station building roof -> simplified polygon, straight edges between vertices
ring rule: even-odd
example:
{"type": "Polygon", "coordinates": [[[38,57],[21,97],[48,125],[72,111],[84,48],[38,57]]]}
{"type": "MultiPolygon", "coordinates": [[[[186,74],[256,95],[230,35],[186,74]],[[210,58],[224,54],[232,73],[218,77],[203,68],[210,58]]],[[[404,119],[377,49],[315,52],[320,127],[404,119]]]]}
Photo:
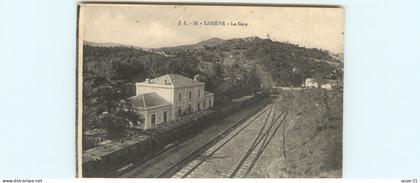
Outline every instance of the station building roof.
{"type": "Polygon", "coordinates": [[[184,87],[191,86],[204,85],[204,83],[197,81],[194,80],[187,77],[183,76],[179,74],[167,74],[156,78],[150,79],[148,82],[147,80],[143,82],[142,82],[138,84],[146,85],[150,84],[161,85],[167,85],[175,87],[184,87]]]}
{"type": "Polygon", "coordinates": [[[150,93],[146,93],[131,97],[129,99],[131,102],[134,108],[141,109],[151,108],[167,106],[172,105],[172,104],[164,99],[160,96],[154,92],[150,93]]]}

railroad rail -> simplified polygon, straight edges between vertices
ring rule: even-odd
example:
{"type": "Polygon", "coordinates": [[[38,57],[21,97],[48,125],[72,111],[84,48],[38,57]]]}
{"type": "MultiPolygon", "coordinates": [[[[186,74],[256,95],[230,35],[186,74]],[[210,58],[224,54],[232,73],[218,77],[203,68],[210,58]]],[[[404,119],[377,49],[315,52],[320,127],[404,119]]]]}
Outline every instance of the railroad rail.
{"type": "Polygon", "coordinates": [[[178,178],[185,178],[187,177],[197,168],[204,162],[209,158],[215,154],[216,152],[227,144],[245,129],[257,119],[262,115],[268,111],[269,111],[267,116],[269,116],[271,112],[272,108],[272,103],[270,106],[264,109],[258,114],[256,115],[243,126],[234,130],[226,136],[225,136],[223,140],[220,141],[203,153],[201,154],[203,157],[199,159],[196,159],[192,161],[188,164],[189,166],[183,168],[171,177],[178,178]]]}
{"type": "MultiPolygon", "coordinates": [[[[173,165],[158,173],[153,177],[158,178],[166,178],[171,177],[181,170],[183,167],[195,159],[204,152],[224,138],[229,134],[235,130],[239,126],[254,116],[259,116],[263,114],[269,108],[265,109],[263,109],[265,108],[267,103],[264,103],[255,110],[249,113],[240,119],[233,125],[230,128],[219,134],[217,136],[194,151],[181,160],[173,164],[173,165]],[[255,115],[259,113],[261,114],[257,115],[255,115]]],[[[270,110],[272,105],[270,100],[269,105],[270,103],[270,110]]]]}
{"type": "MultiPolygon", "coordinates": [[[[289,102],[285,110],[284,110],[276,117],[275,113],[273,114],[271,122],[267,128],[266,127],[268,120],[267,118],[248,150],[236,166],[236,167],[231,170],[226,174],[224,174],[226,178],[230,178],[241,177],[239,178],[247,177],[250,172],[269,144],[273,138],[277,133],[281,126],[287,118],[289,112],[289,108],[291,100],[289,102]]],[[[282,129],[285,130],[285,128],[282,129]]]]}
{"type": "Polygon", "coordinates": [[[195,152],[190,156],[187,157],[172,167],[169,167],[167,172],[162,174],[163,176],[158,177],[186,178],[189,177],[198,167],[212,156],[219,150],[227,144],[263,114],[267,113],[263,124],[257,135],[248,150],[235,167],[223,175],[226,178],[243,177],[247,176],[279,130],[286,119],[288,115],[290,102],[285,109],[276,116],[276,111],[272,112],[274,105],[273,103],[258,113],[250,120],[241,127],[237,128],[236,125],[231,128],[236,128],[227,135],[221,134],[222,139],[216,143],[207,144],[205,147],[209,149],[199,152],[195,152]],[[195,158],[199,156],[201,158],[195,158]],[[210,148],[206,147],[211,146],[210,148]]]}

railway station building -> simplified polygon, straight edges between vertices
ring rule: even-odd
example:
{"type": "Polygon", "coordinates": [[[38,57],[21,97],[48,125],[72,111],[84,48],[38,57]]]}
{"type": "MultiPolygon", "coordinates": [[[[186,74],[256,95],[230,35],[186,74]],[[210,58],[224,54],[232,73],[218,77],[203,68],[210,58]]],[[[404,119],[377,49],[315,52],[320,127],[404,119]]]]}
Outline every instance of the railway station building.
{"type": "Polygon", "coordinates": [[[136,83],[136,95],[129,98],[132,104],[134,109],[142,115],[144,119],[143,129],[145,130],[157,127],[158,125],[171,122],[183,116],[209,109],[214,103],[214,94],[209,92],[205,91],[205,83],[198,81],[198,74],[193,79],[177,74],[167,74],[165,75],[151,79],[147,79],[142,82],[136,83]]]}

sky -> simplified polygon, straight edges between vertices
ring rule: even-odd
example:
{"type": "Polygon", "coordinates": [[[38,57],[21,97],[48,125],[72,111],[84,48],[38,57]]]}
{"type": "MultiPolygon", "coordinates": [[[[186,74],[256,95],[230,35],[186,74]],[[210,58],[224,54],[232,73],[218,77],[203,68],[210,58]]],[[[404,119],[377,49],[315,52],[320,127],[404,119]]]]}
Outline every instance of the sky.
{"type": "Polygon", "coordinates": [[[212,38],[226,39],[257,36],[261,38],[267,38],[267,34],[272,40],[292,43],[307,47],[325,49],[335,53],[343,53],[344,48],[344,9],[340,8],[299,7],[243,6],[214,6],[192,5],[153,5],[91,4],[82,6],[80,12],[80,28],[81,34],[80,38],[86,41],[126,44],[146,48],[156,48],[192,44],[212,38]],[[225,26],[204,25],[204,21],[225,21],[225,26]],[[203,24],[199,25],[179,25],[180,21],[190,23],[194,21],[203,24]],[[232,26],[231,22],[237,23],[242,22],[248,26],[232,26]]]}

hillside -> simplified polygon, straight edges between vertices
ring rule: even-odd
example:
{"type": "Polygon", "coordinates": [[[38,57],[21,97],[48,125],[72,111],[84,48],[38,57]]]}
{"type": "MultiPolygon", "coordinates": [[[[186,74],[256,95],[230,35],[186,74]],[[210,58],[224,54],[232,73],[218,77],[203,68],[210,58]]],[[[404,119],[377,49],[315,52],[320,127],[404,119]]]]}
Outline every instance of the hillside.
{"type": "Polygon", "coordinates": [[[337,54],[332,54],[325,50],[313,48],[307,48],[285,42],[278,42],[267,39],[263,39],[256,37],[246,37],[226,40],[215,38],[190,45],[150,49],[111,43],[100,43],[84,42],[83,53],[83,90],[85,113],[84,118],[88,126],[94,124],[100,114],[105,111],[115,111],[124,99],[135,94],[134,83],[166,74],[171,73],[181,74],[191,78],[197,74],[201,75],[200,80],[206,83],[206,90],[215,93],[215,105],[221,105],[230,99],[254,92],[259,89],[261,85],[268,88],[272,86],[301,86],[304,79],[309,77],[343,80],[343,62],[337,54]]]}
{"type": "Polygon", "coordinates": [[[261,39],[257,37],[249,37],[247,38],[239,38],[227,40],[217,39],[212,39],[198,43],[194,45],[181,46],[168,48],[162,48],[158,51],[163,51],[168,54],[175,55],[183,55],[188,54],[193,56],[200,61],[199,68],[201,72],[213,74],[211,67],[215,64],[221,64],[224,69],[224,73],[233,74],[238,77],[238,74],[234,71],[243,69],[248,71],[253,67],[257,67],[257,75],[263,85],[300,86],[304,79],[310,77],[319,77],[331,79],[339,79],[341,76],[334,75],[334,70],[341,70],[343,66],[343,62],[337,57],[325,50],[301,47],[293,44],[280,42],[274,42],[269,39],[261,39]]]}
{"type": "MultiPolygon", "coordinates": [[[[293,44],[281,42],[274,42],[269,39],[261,39],[257,37],[249,37],[247,38],[239,38],[226,40],[215,38],[197,43],[192,45],[186,45],[153,49],[146,51],[136,47],[130,47],[118,45],[110,46],[91,46],[95,44],[85,44],[84,58],[87,71],[106,73],[108,64],[118,62],[128,64],[139,64],[144,66],[139,71],[138,77],[132,76],[125,78],[131,81],[142,80],[147,76],[152,77],[156,76],[153,71],[147,70],[143,70],[152,64],[149,62],[178,62],[187,63],[196,62],[189,66],[188,71],[180,74],[190,76],[199,72],[211,76],[219,74],[222,78],[231,76],[240,77],[243,70],[247,72],[256,66],[257,74],[262,84],[267,85],[296,86],[300,86],[304,78],[312,77],[319,77],[331,79],[338,79],[342,78],[342,72],[337,74],[333,70],[338,70],[342,71],[343,66],[342,57],[338,57],[325,50],[313,48],[307,48],[293,44]],[[223,70],[215,74],[215,69],[219,64],[223,70]]],[[[157,74],[164,74],[156,70],[157,74]]]]}

